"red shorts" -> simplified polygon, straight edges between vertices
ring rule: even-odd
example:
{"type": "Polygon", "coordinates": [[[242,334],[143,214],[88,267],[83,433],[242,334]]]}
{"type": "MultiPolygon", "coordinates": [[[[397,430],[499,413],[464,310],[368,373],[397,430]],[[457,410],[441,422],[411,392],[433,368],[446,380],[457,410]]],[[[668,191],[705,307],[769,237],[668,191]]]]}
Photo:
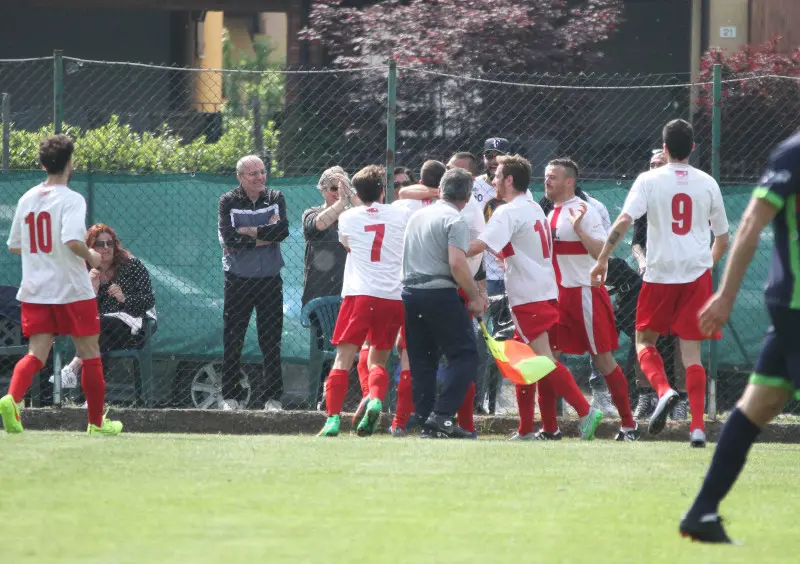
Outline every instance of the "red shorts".
{"type": "Polygon", "coordinates": [[[551,348],[552,348],[559,319],[558,303],[556,299],[547,301],[533,302],[511,307],[511,314],[515,327],[514,339],[527,344],[545,332],[549,334],[551,348]]]}
{"type": "Polygon", "coordinates": [[[670,333],[684,340],[700,341],[708,339],[717,340],[721,338],[721,332],[710,338],[703,334],[699,327],[698,316],[701,309],[713,294],[712,276],[710,269],[693,282],[678,284],[664,284],[643,282],[637,303],[636,326],[637,331],[649,330],[664,335],[670,333]]]}
{"type": "Polygon", "coordinates": [[[394,346],[399,330],[404,320],[404,310],[402,301],[385,299],[368,296],[348,296],[344,298],[339,312],[332,340],[333,345],[344,343],[360,346],[364,343],[365,339],[369,339],[370,345],[380,350],[391,350],[394,346]]]}
{"type": "Polygon", "coordinates": [[[96,298],[81,301],[64,304],[43,304],[21,303],[21,311],[22,331],[24,336],[29,338],[33,335],[40,334],[69,335],[73,337],[86,337],[100,334],[100,318],[96,298]]]}
{"type": "Polygon", "coordinates": [[[559,311],[559,319],[557,337],[557,349],[568,354],[582,355],[588,352],[592,355],[601,354],[617,350],[619,346],[614,314],[609,295],[605,287],[583,287],[566,288],[560,287],[558,303],[559,311]]]}

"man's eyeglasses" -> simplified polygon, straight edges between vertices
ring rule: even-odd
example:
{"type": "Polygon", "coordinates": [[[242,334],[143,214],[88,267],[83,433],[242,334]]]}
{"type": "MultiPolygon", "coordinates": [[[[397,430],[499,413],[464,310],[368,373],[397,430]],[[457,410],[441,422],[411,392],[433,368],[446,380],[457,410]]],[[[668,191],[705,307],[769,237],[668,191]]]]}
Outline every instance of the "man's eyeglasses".
{"type": "Polygon", "coordinates": [[[491,159],[495,158],[500,155],[500,153],[492,151],[488,151],[490,152],[484,152],[483,156],[487,159],[491,159]]]}
{"type": "Polygon", "coordinates": [[[250,171],[244,174],[247,176],[254,178],[261,176],[266,176],[266,172],[265,168],[260,170],[254,171],[250,171]]]}
{"type": "Polygon", "coordinates": [[[108,240],[110,241],[95,241],[93,245],[93,248],[113,248],[114,244],[113,240],[108,240]]]}
{"type": "Polygon", "coordinates": [[[393,187],[396,189],[407,187],[412,185],[412,183],[410,180],[395,182],[393,187]]]}

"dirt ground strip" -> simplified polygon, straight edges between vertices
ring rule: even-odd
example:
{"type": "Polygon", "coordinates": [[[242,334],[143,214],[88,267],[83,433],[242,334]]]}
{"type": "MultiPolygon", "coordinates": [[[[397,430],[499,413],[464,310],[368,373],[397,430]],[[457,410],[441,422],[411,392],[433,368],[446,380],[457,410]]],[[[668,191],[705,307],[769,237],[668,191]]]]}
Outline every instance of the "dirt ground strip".
{"type": "MultiPolygon", "coordinates": [[[[109,417],[123,421],[125,432],[140,433],[257,434],[316,434],[324,425],[325,417],[321,412],[293,411],[270,413],[254,411],[227,412],[204,410],[153,409],[111,409],[109,417]]],[[[31,430],[49,430],[82,431],[86,429],[86,410],[77,408],[30,408],[22,410],[22,421],[25,428],[31,430]]],[[[493,436],[499,438],[510,434],[517,428],[517,419],[512,417],[475,417],[479,436],[493,436]]],[[[800,425],[774,424],[768,426],[759,438],[761,442],[793,443],[800,442],[800,425]]],[[[642,440],[687,441],[689,431],[688,422],[676,423],[670,421],[664,431],[655,438],[648,435],[642,424],[642,440]]],[[[597,431],[597,437],[603,439],[613,438],[618,430],[619,421],[615,420],[604,420],[597,431]]],[[[577,421],[562,419],[559,426],[566,437],[578,437],[577,421]]],[[[707,427],[708,438],[713,441],[721,428],[721,422],[708,422],[707,427]]],[[[350,432],[350,413],[342,416],[342,433],[350,432]]],[[[381,424],[381,431],[385,432],[389,424],[389,418],[385,416],[381,424]]]]}

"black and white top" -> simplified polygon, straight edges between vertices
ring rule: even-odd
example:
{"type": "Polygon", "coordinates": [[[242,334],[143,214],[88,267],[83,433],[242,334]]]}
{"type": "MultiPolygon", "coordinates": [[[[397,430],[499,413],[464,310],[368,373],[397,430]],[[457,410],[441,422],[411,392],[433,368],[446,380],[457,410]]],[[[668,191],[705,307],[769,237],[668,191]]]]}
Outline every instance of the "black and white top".
{"type": "Polygon", "coordinates": [[[155,298],[151,283],[149,272],[141,261],[132,256],[130,260],[120,265],[111,280],[100,284],[97,296],[100,315],[117,317],[130,326],[134,335],[141,329],[142,319],[146,315],[155,320],[155,298]],[[111,284],[117,284],[121,289],[125,297],[125,302],[120,302],[107,292],[111,284]]]}

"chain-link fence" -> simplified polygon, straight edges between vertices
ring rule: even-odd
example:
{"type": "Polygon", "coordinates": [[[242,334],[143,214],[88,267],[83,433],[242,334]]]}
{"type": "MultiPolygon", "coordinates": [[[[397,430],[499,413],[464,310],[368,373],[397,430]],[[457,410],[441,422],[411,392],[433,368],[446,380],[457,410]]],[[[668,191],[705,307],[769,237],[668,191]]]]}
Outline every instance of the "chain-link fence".
{"type": "MultiPolygon", "coordinates": [[[[321,171],[338,164],[352,175],[364,165],[389,162],[410,168],[416,176],[425,159],[447,160],[455,151],[471,151],[481,159],[485,138],[503,137],[532,162],[536,176],[530,189],[537,200],[543,196],[543,170],[549,159],[567,155],[580,165],[580,188],[605,205],[613,222],[636,175],[646,170],[664,123],[675,118],[692,118],[698,142],[691,163],[709,172],[719,154],[719,174],[733,233],[770,148],[798,126],[798,80],[778,77],[726,77],[720,82],[721,152],[713,153],[713,84],[692,84],[689,76],[576,75],[572,76],[490,74],[475,78],[416,69],[382,66],[348,71],[272,70],[262,72],[183,69],[138,64],[97,62],[58,56],[44,59],[0,62],[0,94],[5,94],[3,122],[10,125],[5,151],[9,168],[1,176],[0,235],[6,235],[17,198],[42,178],[37,165],[38,142],[56,128],[76,137],[76,173],[70,184],[88,199],[88,225],[106,224],[116,233],[98,232],[100,242],[117,239],[138,260],[120,264],[97,279],[104,324],[109,401],[132,405],[219,408],[225,405],[262,409],[271,399],[293,408],[316,408],[323,399],[322,382],[331,364],[330,330],[320,310],[309,316],[303,306],[315,298],[339,295],[345,255],[334,230],[318,230],[313,217],[333,197],[316,188],[321,171]],[[272,210],[253,238],[232,218],[230,205],[218,213],[221,196],[237,187],[236,161],[249,153],[261,156],[269,175],[268,186],[284,195],[285,212],[274,193],[254,204],[235,192],[227,197],[249,211],[272,210]],[[244,249],[251,258],[231,265],[228,255],[244,249]],[[257,277],[257,288],[244,287],[241,278],[257,277]],[[397,88],[392,92],[386,86],[395,71],[397,88]],[[387,129],[396,152],[387,151],[387,129]],[[223,274],[223,261],[233,270],[223,274]]],[[[761,295],[772,240],[765,236],[719,347],[705,353],[716,381],[709,401],[713,412],[728,410],[743,388],[767,323],[761,295]]],[[[647,387],[631,348],[639,267],[629,237],[618,247],[618,280],[610,286],[621,342],[616,357],[630,381],[633,404],[647,387]]],[[[500,413],[515,410],[513,388],[498,389],[487,369],[480,377],[477,407],[500,413]]],[[[566,362],[586,391],[601,397],[604,387],[586,358],[567,357],[566,362]]],[[[664,339],[662,353],[678,391],[686,390],[674,341],[664,339]]],[[[13,287],[20,282],[19,260],[7,255],[0,259],[0,284],[13,287]]],[[[75,385],[75,378],[42,379],[32,394],[46,403],[53,400],[53,387],[75,385]]],[[[42,373],[79,371],[68,344],[62,344],[57,360],[42,373]]],[[[345,410],[354,408],[360,398],[358,378],[353,369],[345,410]]],[[[83,402],[78,386],[55,393],[57,401],[83,402]]],[[[6,345],[20,342],[13,311],[8,315],[6,345]]],[[[0,377],[8,379],[15,357],[0,355],[0,377]]],[[[390,361],[396,383],[398,362],[390,361]]]]}

